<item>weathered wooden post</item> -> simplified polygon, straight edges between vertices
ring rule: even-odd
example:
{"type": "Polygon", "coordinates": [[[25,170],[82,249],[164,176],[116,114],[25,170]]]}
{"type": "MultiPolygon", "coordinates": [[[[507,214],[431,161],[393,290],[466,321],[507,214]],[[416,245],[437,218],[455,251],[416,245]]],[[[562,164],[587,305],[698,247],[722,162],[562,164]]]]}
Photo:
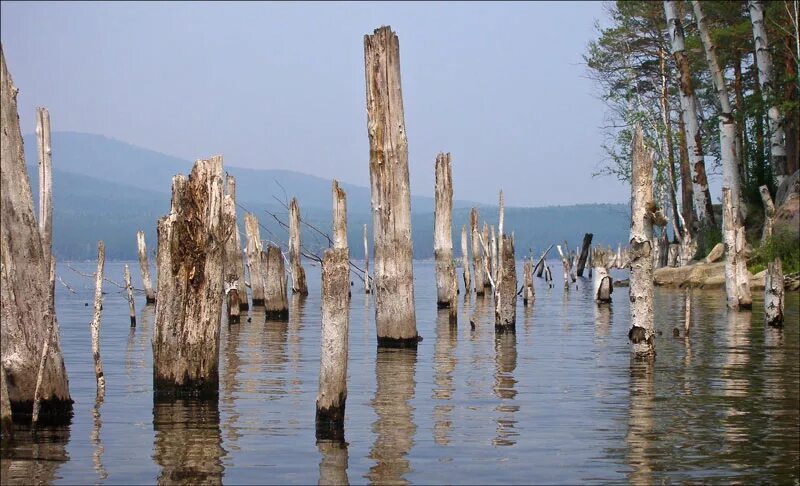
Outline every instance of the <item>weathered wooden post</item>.
{"type": "Polygon", "coordinates": [[[783,326],[784,317],[784,278],[782,270],[782,263],[779,257],[768,264],[768,269],[765,278],[765,283],[764,312],[766,324],[777,327],[783,326]]]}
{"type": "Polygon", "coordinates": [[[235,296],[240,310],[246,310],[249,308],[244,273],[243,254],[239,230],[238,219],[236,216],[236,182],[233,176],[226,174],[225,180],[226,186],[226,196],[229,196],[231,203],[225,202],[226,213],[232,214],[234,223],[231,229],[231,234],[226,241],[225,254],[226,281],[235,280],[236,296],[231,295],[229,299],[229,305],[235,296]],[[230,203],[232,206],[232,210],[226,208],[230,203]]]}
{"type": "Polygon", "coordinates": [[[580,254],[577,265],[576,272],[577,277],[582,277],[584,269],[586,265],[588,256],[589,256],[591,248],[591,244],[593,237],[593,233],[585,233],[583,240],[581,249],[580,254]]]}
{"type": "Polygon", "coordinates": [[[379,347],[416,347],[419,339],[416,327],[413,280],[410,197],[407,142],[402,99],[398,39],[390,27],[385,26],[364,37],[365,55],[366,94],[370,148],[370,171],[375,260],[375,292],[376,326],[379,347]]]}
{"type": "Polygon", "coordinates": [[[451,321],[455,319],[457,307],[456,299],[457,292],[455,272],[453,261],[452,236],[452,181],[451,158],[450,154],[438,153],[435,164],[435,208],[434,231],[434,249],[436,264],[437,303],[438,308],[449,308],[451,321]]]}
{"type": "Polygon", "coordinates": [[[52,239],[52,156],[50,122],[50,117],[47,108],[40,107],[36,109],[37,115],[36,131],[38,152],[39,186],[39,225],[45,262],[49,269],[49,262],[51,257],[52,239]]]}
{"type": "Polygon", "coordinates": [[[301,261],[300,219],[300,209],[296,198],[292,198],[289,205],[289,258],[292,269],[292,292],[307,296],[308,292],[305,273],[301,261]]]}
{"type": "Polygon", "coordinates": [[[368,294],[370,293],[370,289],[369,264],[369,258],[368,235],[367,224],[363,224],[363,234],[364,254],[365,262],[364,277],[365,293],[368,294]]]}
{"type": "MultiPolygon", "coordinates": [[[[631,327],[628,334],[629,339],[632,344],[632,351],[635,357],[655,357],[655,335],[653,311],[653,260],[652,256],[653,226],[659,219],[656,213],[656,207],[653,198],[653,157],[645,148],[642,130],[637,126],[633,140],[632,149],[631,216],[630,247],[631,259],[630,282],[630,297],[631,327]]],[[[616,258],[621,259],[620,250],[616,258]]]]}
{"type": "Polygon", "coordinates": [[[505,235],[500,235],[502,242],[500,246],[502,253],[499,258],[498,281],[495,288],[495,328],[496,332],[514,332],[516,319],[517,281],[514,248],[514,241],[513,236],[505,235]]]}
{"type": "Polygon", "coordinates": [[[461,246],[462,256],[463,276],[465,292],[465,297],[469,297],[471,290],[471,276],[469,266],[466,225],[463,224],[461,234],[461,246]]]}
{"type": "Polygon", "coordinates": [[[322,264],[322,289],[320,377],[316,406],[316,440],[344,441],[344,419],[347,391],[348,338],[350,293],[349,288],[349,253],[346,235],[347,228],[346,213],[346,194],[339,186],[337,181],[333,181],[333,223],[334,247],[325,251],[322,264]]]}
{"type": "Polygon", "coordinates": [[[735,310],[752,308],[752,299],[749,286],[749,274],[747,270],[745,249],[746,245],[745,229],[742,223],[738,207],[738,201],[733,199],[730,189],[724,186],[722,190],[723,212],[723,241],[725,245],[725,281],[728,307],[735,310]]]}
{"type": "Polygon", "coordinates": [[[129,268],[127,264],[125,264],[124,269],[124,278],[129,306],[130,324],[132,328],[136,326],[135,299],[133,293],[129,268]]]}
{"type": "Polygon", "coordinates": [[[146,300],[146,304],[156,303],[156,295],[153,289],[150,275],[149,264],[145,239],[144,231],[140,230],[137,233],[137,249],[143,286],[145,291],[146,300]]]}
{"type": "Polygon", "coordinates": [[[523,300],[525,306],[532,306],[535,300],[535,293],[533,285],[533,264],[532,260],[527,260],[526,258],[523,269],[524,277],[523,300]]]}
{"type": "Polygon", "coordinates": [[[100,354],[99,343],[99,336],[102,305],[102,287],[105,256],[104,242],[101,240],[98,244],[98,259],[97,268],[95,276],[95,293],[93,319],[90,324],[92,349],[97,386],[97,393],[100,395],[104,394],[105,388],[105,381],[100,354]]]}
{"type": "Polygon", "coordinates": [[[478,212],[476,208],[472,208],[470,215],[470,225],[472,248],[473,267],[474,279],[474,284],[476,295],[484,295],[485,284],[484,286],[485,277],[483,273],[484,264],[483,266],[481,245],[479,241],[478,220],[478,212]]]}
{"type": "Polygon", "coordinates": [[[17,420],[31,414],[39,365],[44,343],[49,342],[48,353],[42,383],[42,415],[52,422],[68,422],[72,414],[72,405],[59,337],[56,332],[48,341],[47,337],[55,317],[51,296],[50,271],[50,258],[46,261],[42,243],[43,237],[37,225],[30,185],[25,163],[16,99],[17,91],[7,67],[3,51],[0,45],[0,241],[3,249],[0,253],[0,340],[1,367],[5,374],[7,390],[4,394],[17,420]]]}
{"type": "Polygon", "coordinates": [[[611,295],[613,291],[613,281],[608,271],[610,267],[610,255],[600,246],[593,250],[591,258],[592,262],[593,286],[593,293],[596,303],[607,303],[611,302],[611,295]]]}
{"type": "Polygon", "coordinates": [[[264,300],[265,312],[265,319],[270,320],[288,320],[288,307],[287,278],[285,270],[283,255],[279,247],[269,244],[266,252],[262,252],[262,266],[264,270],[265,280],[264,300]]]}
{"type": "MultiPolygon", "coordinates": [[[[231,233],[226,240],[223,255],[223,289],[227,310],[228,324],[231,324],[240,322],[240,306],[239,287],[243,277],[239,272],[239,268],[243,269],[241,262],[241,253],[235,238],[233,232],[237,231],[236,220],[235,201],[234,196],[230,192],[223,195],[222,208],[223,218],[234,223],[230,226],[231,233]]],[[[233,181],[232,177],[226,176],[226,187],[233,181]]],[[[244,296],[246,301],[246,292],[244,296]]]]}
{"type": "Polygon", "coordinates": [[[490,228],[489,251],[490,251],[489,268],[489,273],[495,281],[497,281],[498,255],[498,246],[495,231],[494,225],[491,225],[490,228]]]}
{"type": "Polygon", "coordinates": [[[182,174],[173,178],[171,211],[158,221],[158,296],[153,343],[154,392],[157,398],[192,397],[216,397],[218,393],[218,371],[219,335],[224,281],[223,266],[225,240],[234,221],[227,220],[222,210],[223,192],[222,156],[215,156],[208,160],[197,160],[187,180],[182,174]]]}
{"type": "Polygon", "coordinates": [[[560,245],[556,245],[557,250],[561,259],[564,276],[564,289],[568,291],[569,290],[570,272],[570,266],[569,262],[567,258],[562,250],[560,245]]]}
{"type": "MultiPolygon", "coordinates": [[[[46,365],[47,358],[49,353],[49,346],[54,332],[58,334],[57,324],[57,320],[55,316],[50,323],[47,333],[45,335],[45,341],[42,350],[36,381],[32,411],[31,422],[31,426],[36,426],[41,408],[42,392],[42,383],[46,365]]],[[[55,270],[55,260],[51,258],[50,265],[50,285],[52,286],[50,297],[54,310],[54,292],[55,270]]]]}
{"type": "Polygon", "coordinates": [[[244,219],[247,242],[246,252],[247,251],[248,268],[250,279],[253,306],[264,306],[265,292],[265,286],[264,275],[262,265],[262,247],[258,219],[254,214],[247,212],[244,219]]]}

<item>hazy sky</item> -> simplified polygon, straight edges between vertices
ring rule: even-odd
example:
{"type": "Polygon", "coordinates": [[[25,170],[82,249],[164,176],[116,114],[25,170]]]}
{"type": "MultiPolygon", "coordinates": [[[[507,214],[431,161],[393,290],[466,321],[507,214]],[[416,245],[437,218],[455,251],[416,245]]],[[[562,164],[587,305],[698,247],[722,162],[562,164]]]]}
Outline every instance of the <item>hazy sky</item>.
{"type": "Polygon", "coordinates": [[[432,196],[435,154],[441,150],[453,153],[454,197],[494,203],[498,189],[504,188],[507,205],[532,206],[589,202],[624,202],[630,189],[609,177],[591,178],[603,158],[600,129],[604,109],[586,75],[581,56],[594,33],[593,23],[604,16],[600,2],[464,3],[94,3],[19,3],[2,1],[2,41],[8,65],[18,89],[23,133],[34,131],[34,106],[48,106],[53,129],[96,133],[190,160],[222,152],[227,165],[260,168],[284,168],[364,185],[369,183],[363,50],[363,35],[382,25],[390,25],[399,36],[403,93],[410,157],[412,193],[432,196]]]}

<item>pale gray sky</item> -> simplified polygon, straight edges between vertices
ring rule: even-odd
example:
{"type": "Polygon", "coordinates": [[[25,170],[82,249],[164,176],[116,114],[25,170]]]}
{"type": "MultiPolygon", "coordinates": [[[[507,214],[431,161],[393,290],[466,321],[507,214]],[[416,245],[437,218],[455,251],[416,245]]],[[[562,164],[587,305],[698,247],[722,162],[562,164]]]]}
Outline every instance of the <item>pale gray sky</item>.
{"type": "Polygon", "coordinates": [[[53,129],[96,133],[190,160],[222,152],[228,165],[259,168],[284,168],[363,185],[369,183],[363,52],[363,35],[382,25],[390,25],[399,36],[403,92],[410,157],[412,193],[432,196],[435,154],[440,150],[453,153],[454,197],[495,203],[497,190],[503,187],[507,205],[530,206],[592,202],[625,202],[630,189],[609,177],[591,178],[603,158],[600,132],[604,111],[580,58],[594,33],[593,22],[603,16],[600,2],[464,3],[251,3],[19,3],[2,1],[2,41],[8,65],[20,93],[18,97],[23,133],[33,132],[35,105],[50,108],[53,129]]]}

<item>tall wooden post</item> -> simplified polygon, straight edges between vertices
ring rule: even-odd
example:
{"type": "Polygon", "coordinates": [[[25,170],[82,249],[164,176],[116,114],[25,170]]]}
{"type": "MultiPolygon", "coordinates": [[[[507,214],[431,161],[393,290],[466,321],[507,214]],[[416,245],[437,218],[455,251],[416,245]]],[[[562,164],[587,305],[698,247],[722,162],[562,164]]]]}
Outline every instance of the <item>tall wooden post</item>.
{"type": "Polygon", "coordinates": [[[265,318],[268,320],[288,320],[288,306],[287,279],[283,256],[280,248],[269,243],[266,252],[262,252],[262,266],[264,270],[265,280],[264,300],[265,312],[265,318]]]}
{"type": "Polygon", "coordinates": [[[102,307],[102,287],[105,257],[104,243],[101,240],[98,244],[98,259],[97,268],[95,276],[95,293],[93,319],[90,324],[92,349],[97,386],[97,392],[102,395],[105,390],[105,381],[100,354],[99,343],[99,335],[102,307]]]}
{"type": "Polygon", "coordinates": [[[729,188],[723,186],[722,190],[723,212],[723,241],[725,245],[725,282],[728,307],[735,310],[752,308],[752,299],[749,284],[749,274],[747,270],[747,264],[745,250],[746,244],[745,233],[738,207],[738,201],[734,199],[729,188]]]}
{"type": "MultiPolygon", "coordinates": [[[[25,163],[16,99],[17,92],[8,70],[3,52],[0,45],[0,246],[0,268],[0,346],[1,366],[5,373],[8,402],[18,420],[31,414],[37,376],[43,347],[55,316],[51,298],[50,271],[50,258],[46,263],[42,241],[43,237],[37,226],[31,189],[25,163]]],[[[54,333],[50,341],[42,385],[42,421],[68,422],[72,413],[72,403],[58,333],[54,333]]]]}
{"type": "Polygon", "coordinates": [[[136,322],[135,303],[129,268],[127,264],[125,264],[124,269],[124,279],[129,306],[130,326],[135,328],[136,322]]]}
{"type": "Polygon", "coordinates": [[[451,308],[450,317],[455,318],[457,305],[456,301],[457,289],[456,285],[455,268],[453,262],[452,235],[452,181],[451,158],[450,154],[441,153],[437,155],[435,166],[435,208],[434,231],[434,249],[436,264],[437,303],[438,308],[451,308]]]}
{"type": "Polygon", "coordinates": [[[577,263],[576,274],[578,277],[582,277],[585,266],[591,249],[591,245],[593,234],[591,233],[586,233],[584,236],[579,258],[577,263]]]}
{"type": "Polygon", "coordinates": [[[524,284],[523,291],[523,302],[525,306],[533,306],[535,299],[535,291],[533,285],[533,264],[532,259],[530,260],[526,259],[524,264],[523,271],[524,284]]]}
{"type": "Polygon", "coordinates": [[[140,229],[137,233],[137,249],[143,286],[145,291],[146,301],[147,304],[154,303],[156,302],[156,295],[153,289],[150,274],[149,263],[144,232],[140,229]]]}
{"type": "Polygon", "coordinates": [[[653,260],[652,256],[653,228],[656,219],[655,214],[656,207],[653,198],[653,157],[645,148],[642,130],[637,126],[633,140],[632,153],[631,212],[630,248],[631,258],[630,283],[630,296],[631,326],[628,334],[634,356],[639,357],[655,357],[655,336],[653,310],[653,260]]]}
{"type": "Polygon", "coordinates": [[[222,211],[223,191],[222,156],[215,156],[208,160],[197,160],[187,180],[182,174],[173,178],[171,212],[158,221],[158,296],[153,343],[154,392],[157,398],[182,397],[216,397],[218,393],[218,366],[220,322],[224,282],[223,265],[225,240],[233,223],[222,211]]]}
{"type": "MultiPolygon", "coordinates": [[[[236,215],[236,185],[235,178],[227,173],[225,178],[226,186],[226,196],[229,196],[231,203],[224,203],[227,205],[232,204],[233,210],[227,209],[226,212],[232,213],[234,223],[231,229],[231,234],[226,243],[225,250],[225,262],[226,282],[235,279],[236,298],[240,310],[245,310],[249,308],[244,273],[243,254],[239,230],[238,219],[236,215]]],[[[229,298],[229,302],[234,299],[229,298]]]]}
{"type": "Polygon", "coordinates": [[[515,328],[516,317],[517,283],[513,237],[508,235],[500,235],[502,242],[500,246],[502,253],[498,260],[498,281],[495,288],[495,328],[496,332],[513,332],[515,328]]]}
{"type": "Polygon", "coordinates": [[[346,235],[346,195],[335,180],[332,187],[333,198],[333,222],[334,248],[325,251],[322,266],[322,289],[320,377],[316,406],[316,440],[327,440],[344,441],[344,419],[347,391],[347,373],[350,288],[349,281],[349,252],[346,235]]]}
{"type": "Polygon", "coordinates": [[[768,269],[765,278],[765,286],[764,309],[765,321],[767,325],[779,327],[783,325],[784,317],[784,278],[782,270],[782,264],[780,258],[777,258],[768,264],[768,269]]]}
{"type": "Polygon", "coordinates": [[[389,26],[385,26],[364,37],[368,130],[370,145],[370,174],[373,218],[375,261],[375,300],[378,346],[416,347],[419,338],[416,327],[413,280],[410,197],[407,141],[405,127],[401,86],[398,38],[389,26]]]}
{"type": "MultiPolygon", "coordinates": [[[[223,254],[223,293],[225,297],[227,310],[228,324],[238,323],[240,320],[240,306],[239,289],[243,276],[238,273],[240,268],[243,270],[241,263],[241,254],[233,234],[236,229],[236,215],[234,195],[229,192],[223,195],[222,208],[223,217],[234,223],[230,226],[231,234],[227,237],[223,254]],[[237,268],[237,261],[239,264],[237,268]]],[[[226,176],[226,187],[230,184],[232,180],[231,176],[226,176]]],[[[246,293],[244,297],[246,301],[246,293]]]]}
{"type": "Polygon", "coordinates": [[[253,306],[263,306],[265,297],[265,286],[264,275],[262,265],[262,246],[260,237],[259,224],[256,215],[246,212],[244,221],[247,240],[247,245],[246,249],[251,288],[253,306]]]}
{"type": "Polygon", "coordinates": [[[475,291],[476,295],[484,295],[485,284],[484,286],[485,276],[483,272],[484,265],[483,265],[481,245],[479,241],[478,218],[478,212],[476,208],[472,208],[470,215],[470,227],[472,248],[473,270],[475,291]]]}
{"type": "Polygon", "coordinates": [[[50,117],[47,108],[37,108],[37,118],[36,131],[38,151],[39,185],[39,227],[42,239],[42,245],[45,262],[49,266],[49,261],[51,257],[52,239],[52,156],[50,122],[50,117]]]}
{"type": "Polygon", "coordinates": [[[364,274],[364,279],[365,293],[369,295],[371,284],[370,286],[369,265],[369,258],[368,235],[367,224],[363,224],[363,234],[364,256],[365,261],[364,274]]]}
{"type": "Polygon", "coordinates": [[[483,271],[483,280],[484,288],[491,288],[491,282],[494,274],[492,270],[492,259],[491,250],[488,245],[489,245],[489,225],[484,221],[481,233],[483,243],[481,247],[483,251],[483,256],[482,261],[484,266],[483,271]]]}
{"type": "Polygon", "coordinates": [[[465,297],[470,295],[471,290],[471,276],[469,266],[469,262],[467,240],[467,234],[466,225],[462,225],[461,238],[462,263],[463,271],[463,276],[465,292],[465,297]]]}
{"type": "Polygon", "coordinates": [[[307,296],[308,292],[305,273],[301,261],[300,219],[300,209],[296,198],[292,198],[289,207],[289,258],[292,269],[292,292],[307,296]]]}

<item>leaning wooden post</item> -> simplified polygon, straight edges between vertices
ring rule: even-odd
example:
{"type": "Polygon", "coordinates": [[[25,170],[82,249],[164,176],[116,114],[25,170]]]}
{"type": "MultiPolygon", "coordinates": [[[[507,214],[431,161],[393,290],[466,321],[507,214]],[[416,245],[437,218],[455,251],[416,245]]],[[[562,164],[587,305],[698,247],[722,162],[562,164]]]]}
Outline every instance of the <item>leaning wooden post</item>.
{"type": "Polygon", "coordinates": [[[767,186],[762,184],[759,189],[764,208],[765,215],[764,216],[764,222],[761,239],[762,244],[772,235],[776,210],[771,197],[767,186]]]}
{"type": "Polygon", "coordinates": [[[130,326],[135,328],[136,322],[135,303],[129,268],[127,264],[125,264],[124,269],[124,278],[129,306],[130,326]]]}
{"type": "MultiPolygon", "coordinates": [[[[236,224],[230,226],[231,233],[226,239],[223,255],[223,271],[224,275],[223,279],[224,283],[223,289],[227,310],[228,325],[240,322],[240,302],[239,291],[240,283],[243,278],[239,273],[239,267],[243,267],[241,264],[241,254],[233,234],[236,229],[236,224]],[[237,260],[240,265],[237,267],[237,260]]],[[[223,217],[228,221],[236,222],[236,217],[235,202],[234,195],[228,193],[223,195],[222,208],[223,217]]],[[[226,187],[232,179],[229,175],[226,179],[226,187]]],[[[245,301],[247,294],[243,294],[245,301]]]]}
{"type": "Polygon", "coordinates": [[[765,288],[764,307],[765,321],[767,325],[779,327],[783,325],[784,317],[784,278],[782,270],[782,264],[780,258],[777,258],[768,264],[768,269],[765,278],[765,288]]]}
{"type": "Polygon", "coordinates": [[[47,108],[36,108],[37,116],[36,131],[38,151],[39,185],[39,224],[45,263],[49,266],[52,244],[52,156],[50,122],[50,117],[47,108]]]}
{"type": "Polygon", "coordinates": [[[375,261],[375,300],[378,346],[416,347],[419,339],[416,326],[413,280],[410,197],[407,143],[401,87],[398,38],[389,26],[385,26],[364,37],[368,132],[370,144],[370,172],[375,261]]]}
{"type": "Polygon", "coordinates": [[[579,278],[583,276],[583,272],[587,262],[591,249],[591,244],[593,237],[593,233],[585,233],[583,240],[579,258],[577,263],[576,274],[579,278]]]}
{"type": "Polygon", "coordinates": [[[105,256],[104,244],[102,240],[98,243],[98,257],[97,268],[95,276],[95,293],[93,319],[90,324],[91,334],[92,350],[97,386],[97,392],[102,395],[105,390],[105,381],[100,354],[99,339],[100,324],[103,298],[102,295],[102,287],[105,256]]]}
{"type": "Polygon", "coordinates": [[[466,225],[462,225],[461,238],[462,263],[463,271],[463,276],[465,292],[465,297],[470,295],[471,290],[471,276],[469,267],[469,263],[467,239],[467,234],[466,225]]]}
{"type": "Polygon", "coordinates": [[[156,296],[153,290],[150,274],[149,264],[144,232],[140,229],[137,233],[137,248],[142,280],[146,298],[146,303],[148,304],[156,302],[156,296]]]}
{"type": "Polygon", "coordinates": [[[247,256],[250,279],[253,306],[264,306],[264,296],[265,288],[264,275],[262,265],[262,246],[260,238],[259,223],[257,217],[251,213],[246,213],[244,218],[247,241],[247,256]]]}
{"type": "Polygon", "coordinates": [[[370,291],[369,263],[368,231],[367,224],[363,224],[363,234],[364,256],[365,262],[364,275],[364,279],[365,293],[369,295],[370,291]]]}
{"type": "MultiPolygon", "coordinates": [[[[49,328],[45,336],[36,382],[32,411],[31,425],[34,426],[37,424],[41,408],[42,392],[42,383],[46,366],[46,363],[49,352],[49,348],[53,332],[58,332],[57,327],[57,321],[55,315],[49,325],[49,328]]],[[[50,278],[52,290],[51,295],[52,308],[54,311],[54,291],[55,269],[55,260],[51,258],[50,265],[50,278]]]]}
{"type": "Polygon", "coordinates": [[[517,281],[514,248],[514,243],[513,236],[505,235],[500,235],[502,242],[501,246],[503,254],[499,256],[499,268],[498,272],[499,280],[496,284],[495,289],[495,328],[496,332],[514,332],[516,319],[517,281]]]}
{"type": "Polygon", "coordinates": [[[435,164],[435,193],[434,250],[436,265],[437,308],[449,308],[451,321],[456,317],[457,304],[456,299],[457,292],[455,270],[453,261],[452,234],[452,181],[451,158],[450,154],[438,153],[435,164]]]}
{"type": "Polygon", "coordinates": [[[289,315],[288,304],[287,280],[282,252],[279,247],[269,244],[266,252],[262,252],[262,265],[264,269],[265,279],[264,301],[265,311],[265,319],[270,320],[288,320],[289,315]]]}
{"type": "Polygon", "coordinates": [[[232,279],[235,281],[236,295],[229,296],[229,304],[235,298],[238,302],[239,310],[245,310],[249,308],[244,273],[243,255],[240,235],[239,230],[238,219],[236,215],[236,182],[233,176],[226,174],[225,179],[225,184],[226,196],[229,196],[231,202],[225,202],[225,210],[227,214],[232,214],[234,223],[231,229],[231,234],[226,241],[225,254],[226,281],[232,279]],[[232,205],[232,210],[226,206],[232,205]]]}
{"type": "Polygon", "coordinates": [[[489,225],[484,221],[481,233],[483,243],[481,246],[483,250],[483,256],[482,260],[484,267],[484,273],[483,280],[484,288],[492,288],[491,280],[494,278],[494,273],[492,269],[492,264],[493,264],[491,252],[489,245],[489,225]]]}
{"type": "Polygon", "coordinates": [[[290,264],[292,268],[292,292],[307,296],[308,292],[305,273],[301,261],[300,219],[300,209],[296,198],[292,198],[289,207],[289,254],[290,264]]]}
{"type": "Polygon", "coordinates": [[[609,261],[610,255],[601,247],[597,247],[592,253],[591,259],[592,263],[593,285],[593,295],[597,304],[611,302],[611,295],[613,291],[613,281],[608,271],[610,266],[609,261]]]}
{"type": "Polygon", "coordinates": [[[570,271],[570,267],[569,262],[567,258],[562,250],[560,245],[556,245],[557,250],[561,259],[564,276],[564,289],[569,290],[570,271]]]}
{"type": "Polygon", "coordinates": [[[474,277],[474,284],[476,295],[484,295],[484,283],[485,277],[483,273],[482,249],[479,241],[478,218],[478,212],[476,208],[472,208],[470,215],[470,225],[472,248],[473,269],[474,277]]]}
{"type": "MultiPolygon", "coordinates": [[[[655,357],[655,337],[653,307],[653,260],[652,256],[653,226],[656,219],[655,212],[656,207],[653,198],[653,157],[645,148],[642,130],[637,125],[632,144],[631,220],[630,243],[631,262],[630,279],[630,301],[631,325],[628,335],[634,357],[655,357]]],[[[616,258],[621,259],[620,250],[616,258]]]]}
{"type": "Polygon", "coordinates": [[[322,262],[321,318],[322,322],[319,389],[316,402],[316,440],[331,440],[342,441],[344,437],[344,420],[347,391],[347,376],[350,287],[349,282],[349,253],[346,235],[346,193],[333,181],[333,224],[334,248],[326,250],[322,262]]]}
{"type": "Polygon", "coordinates": [[[725,245],[725,279],[728,307],[735,310],[752,308],[752,299],[749,286],[749,274],[747,270],[745,250],[746,245],[745,234],[745,228],[741,222],[738,207],[738,201],[733,200],[730,189],[724,186],[722,190],[723,212],[723,241],[725,245]]]}
{"type": "Polygon", "coordinates": [[[533,264],[532,260],[527,260],[526,258],[523,269],[524,277],[523,298],[523,302],[525,306],[532,306],[535,300],[535,293],[533,285],[533,264]]]}
{"type": "Polygon", "coordinates": [[[498,257],[497,246],[498,246],[494,225],[491,225],[490,229],[489,248],[490,252],[489,267],[489,273],[496,282],[497,280],[498,257]]]}
{"type": "Polygon", "coordinates": [[[173,178],[172,206],[169,214],[158,221],[158,296],[153,341],[154,392],[157,399],[181,397],[216,397],[218,393],[218,371],[219,337],[224,281],[223,265],[225,240],[230,234],[234,222],[226,218],[222,210],[223,192],[222,156],[215,156],[208,160],[197,160],[187,180],[182,174],[173,178]]]}

